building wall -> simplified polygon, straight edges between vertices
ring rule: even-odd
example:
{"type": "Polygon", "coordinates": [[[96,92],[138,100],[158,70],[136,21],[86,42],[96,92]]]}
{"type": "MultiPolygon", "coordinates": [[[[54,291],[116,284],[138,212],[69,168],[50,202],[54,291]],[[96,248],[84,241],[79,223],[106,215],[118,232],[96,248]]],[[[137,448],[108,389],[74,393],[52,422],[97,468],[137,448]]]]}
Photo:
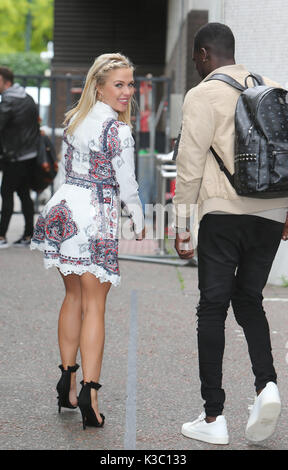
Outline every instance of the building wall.
{"type": "Polygon", "coordinates": [[[288,0],[255,0],[252,2],[249,0],[226,0],[224,8],[224,21],[232,30],[235,36],[236,42],[236,61],[245,65],[249,69],[277,81],[283,85],[288,87],[288,63],[287,59],[288,45],[288,30],[287,26],[288,10],[288,0]]]}
{"type": "Polygon", "coordinates": [[[166,66],[165,73],[172,78],[172,92],[184,96],[188,89],[197,84],[200,80],[192,61],[193,43],[193,38],[196,32],[201,26],[209,21],[217,21],[223,17],[224,7],[224,0],[168,0],[167,30],[166,51],[166,66]]]}
{"type": "Polygon", "coordinates": [[[192,61],[193,31],[197,16],[201,12],[207,12],[207,21],[213,21],[225,23],[232,29],[236,40],[236,62],[244,64],[250,70],[269,77],[284,86],[288,87],[288,62],[286,58],[288,47],[288,30],[287,26],[288,10],[288,0],[240,0],[168,0],[167,38],[166,49],[166,74],[173,79],[173,88],[175,93],[185,94],[191,86],[195,86],[200,81],[192,61]],[[188,80],[187,76],[193,77],[188,80]],[[193,25],[193,15],[195,20],[193,25]]]}
{"type": "Polygon", "coordinates": [[[219,21],[219,19],[223,17],[224,5],[224,0],[167,0],[168,2],[167,34],[166,53],[166,63],[170,62],[176,44],[179,40],[181,32],[182,25],[185,24],[188,14],[193,10],[196,12],[200,10],[209,12],[209,21],[219,21]]]}
{"type": "MultiPolygon", "coordinates": [[[[133,0],[125,0],[124,4],[116,0],[98,1],[94,0],[54,0],[54,57],[52,63],[52,75],[80,75],[84,77],[98,55],[110,52],[120,52],[128,56],[136,67],[136,76],[150,73],[156,76],[163,75],[165,64],[165,56],[167,13],[167,0],[159,0],[153,2],[149,0],[142,0],[138,3],[133,0]]],[[[55,90],[52,96],[57,103],[55,120],[57,128],[62,125],[64,114],[70,106],[79,99],[79,91],[83,85],[83,80],[79,81],[78,85],[67,83],[63,79],[55,81],[55,90]],[[67,105],[67,94],[73,93],[72,102],[67,105]],[[73,94],[76,87],[78,93],[73,94]]]]}
{"type": "MultiPolygon", "coordinates": [[[[193,38],[197,30],[208,21],[208,10],[193,10],[188,12],[187,14],[178,25],[179,29],[177,39],[174,43],[169,36],[169,26],[168,29],[168,39],[167,48],[173,45],[173,49],[169,50],[169,53],[166,52],[166,65],[165,72],[172,80],[172,93],[183,94],[190,88],[198,83],[200,79],[195,68],[192,60],[193,46],[193,38]]],[[[170,30],[172,35],[175,35],[175,30],[170,30]]]]}
{"type": "Polygon", "coordinates": [[[55,0],[54,11],[54,57],[52,63],[53,73],[77,73],[86,72],[98,55],[109,52],[120,52],[128,56],[136,66],[138,74],[145,74],[162,75],[165,64],[166,25],[167,0],[158,0],[154,2],[147,0],[142,0],[138,3],[133,0],[126,0],[123,4],[117,0],[100,1],[84,0],[55,0]]]}

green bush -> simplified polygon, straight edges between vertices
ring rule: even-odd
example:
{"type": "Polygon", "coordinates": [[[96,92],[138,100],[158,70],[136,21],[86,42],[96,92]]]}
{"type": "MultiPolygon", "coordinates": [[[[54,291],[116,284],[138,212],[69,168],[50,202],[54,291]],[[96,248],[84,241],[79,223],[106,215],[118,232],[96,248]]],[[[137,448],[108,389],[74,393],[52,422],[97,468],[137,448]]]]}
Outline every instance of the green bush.
{"type": "Polygon", "coordinates": [[[28,75],[43,75],[46,69],[49,68],[49,65],[41,59],[40,54],[33,52],[25,52],[21,53],[10,53],[8,54],[0,53],[0,64],[7,67],[11,68],[15,74],[28,75]]]}
{"type": "MultiPolygon", "coordinates": [[[[40,54],[33,52],[24,52],[22,53],[10,53],[8,54],[0,53],[0,66],[4,66],[9,68],[13,71],[14,75],[39,75],[44,76],[45,70],[49,69],[49,63],[45,62],[41,59],[40,54]]],[[[31,86],[36,85],[36,81],[31,79],[27,81],[27,85],[31,86]]],[[[16,81],[22,82],[18,80],[16,76],[16,81]]]]}

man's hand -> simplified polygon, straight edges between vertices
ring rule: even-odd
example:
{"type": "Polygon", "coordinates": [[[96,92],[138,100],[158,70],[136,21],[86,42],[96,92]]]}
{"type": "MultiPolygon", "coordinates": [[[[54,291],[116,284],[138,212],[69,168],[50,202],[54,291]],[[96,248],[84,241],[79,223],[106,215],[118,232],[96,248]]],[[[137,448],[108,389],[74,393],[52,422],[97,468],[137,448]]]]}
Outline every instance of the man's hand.
{"type": "Polygon", "coordinates": [[[194,250],[192,246],[191,239],[191,233],[188,231],[184,232],[178,233],[176,235],[175,244],[175,248],[178,254],[181,259],[192,259],[194,255],[194,250]]]}
{"type": "Polygon", "coordinates": [[[283,230],[282,235],[282,240],[286,241],[288,238],[288,214],[287,212],[286,219],[283,230]]]}

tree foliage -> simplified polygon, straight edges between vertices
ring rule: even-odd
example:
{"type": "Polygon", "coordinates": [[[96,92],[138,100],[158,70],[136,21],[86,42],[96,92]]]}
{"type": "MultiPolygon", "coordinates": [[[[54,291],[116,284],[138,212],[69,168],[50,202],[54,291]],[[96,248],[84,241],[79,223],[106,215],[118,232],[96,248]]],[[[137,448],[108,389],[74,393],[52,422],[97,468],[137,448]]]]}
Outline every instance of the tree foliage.
{"type": "Polygon", "coordinates": [[[15,75],[43,75],[46,69],[49,69],[49,63],[43,61],[40,57],[39,53],[31,52],[26,52],[24,53],[10,53],[6,54],[0,53],[0,66],[5,66],[9,68],[13,71],[15,75]]]}
{"type": "Polygon", "coordinates": [[[47,46],[47,42],[53,39],[53,12],[54,0],[0,0],[0,52],[4,53],[17,52],[24,52],[26,49],[27,37],[30,44],[30,51],[39,52],[46,50],[47,46]],[[29,24],[29,13],[31,16],[31,31],[29,24]]]}

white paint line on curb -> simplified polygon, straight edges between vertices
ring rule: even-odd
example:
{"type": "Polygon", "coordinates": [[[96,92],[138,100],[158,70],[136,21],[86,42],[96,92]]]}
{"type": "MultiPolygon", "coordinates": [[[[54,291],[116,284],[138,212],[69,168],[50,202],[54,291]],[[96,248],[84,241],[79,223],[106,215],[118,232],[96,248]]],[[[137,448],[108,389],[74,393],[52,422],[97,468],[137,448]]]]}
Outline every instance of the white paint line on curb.
{"type": "Polygon", "coordinates": [[[136,450],[136,409],[137,387],[137,347],[138,325],[138,318],[137,291],[133,289],[131,293],[130,310],[130,328],[128,352],[127,384],[126,389],[126,420],[124,444],[124,450],[136,450]]]}
{"type": "Polygon", "coordinates": [[[288,302],[288,298],[280,298],[276,297],[278,298],[264,298],[264,301],[279,302],[277,301],[282,302],[288,302]]]}

